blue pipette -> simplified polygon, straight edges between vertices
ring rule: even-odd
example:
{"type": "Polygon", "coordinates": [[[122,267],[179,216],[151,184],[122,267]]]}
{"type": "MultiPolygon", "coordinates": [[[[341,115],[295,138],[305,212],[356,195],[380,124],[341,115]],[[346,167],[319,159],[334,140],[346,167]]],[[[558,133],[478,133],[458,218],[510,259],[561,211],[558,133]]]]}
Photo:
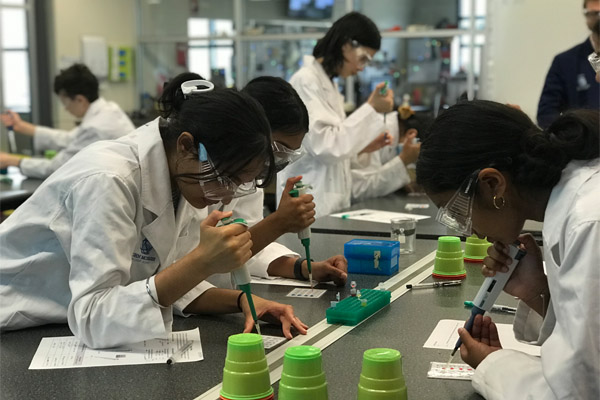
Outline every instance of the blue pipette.
{"type": "MultiPolygon", "coordinates": [[[[471,310],[471,315],[464,328],[470,333],[473,326],[474,320],[477,315],[482,315],[487,311],[489,312],[521,259],[525,256],[526,251],[519,248],[520,242],[517,241],[509,246],[509,255],[513,260],[507,272],[497,272],[495,276],[486,278],[483,283],[479,291],[473,301],[473,306],[471,310]]],[[[460,347],[462,343],[461,339],[459,338],[451,354],[450,361],[460,347]]]]}

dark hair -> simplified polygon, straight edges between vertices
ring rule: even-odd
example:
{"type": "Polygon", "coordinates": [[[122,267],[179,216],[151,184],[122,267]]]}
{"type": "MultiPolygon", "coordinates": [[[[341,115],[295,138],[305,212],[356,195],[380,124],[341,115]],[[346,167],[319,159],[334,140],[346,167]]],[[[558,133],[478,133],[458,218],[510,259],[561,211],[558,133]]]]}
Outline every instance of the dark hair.
{"type": "Polygon", "coordinates": [[[83,95],[90,103],[98,99],[99,95],[99,84],[95,75],[83,64],[75,64],[61,71],[54,79],[54,91],[58,96],[63,90],[65,95],[72,99],[77,95],[83,95]]]}
{"type": "Polygon", "coordinates": [[[381,44],[381,36],[377,27],[373,21],[363,14],[356,12],[350,12],[337,20],[327,32],[324,37],[319,40],[313,50],[313,56],[316,58],[324,57],[322,65],[328,75],[331,77],[337,76],[337,70],[344,64],[344,59],[342,49],[343,45],[354,40],[360,44],[374,49],[379,51],[381,44]]]}
{"type": "Polygon", "coordinates": [[[309,129],[309,118],[307,109],[303,102],[295,90],[289,83],[282,79],[277,77],[263,76],[251,80],[242,90],[243,93],[247,93],[259,102],[262,106],[264,110],[271,127],[271,131],[288,135],[305,134],[309,129]]]}
{"type": "Polygon", "coordinates": [[[198,74],[184,73],[176,77],[166,85],[158,103],[162,116],[167,119],[165,124],[160,125],[161,136],[167,148],[171,149],[175,147],[178,137],[184,132],[188,132],[194,136],[195,150],[200,142],[205,146],[218,171],[229,177],[234,177],[253,160],[261,157],[269,166],[262,186],[268,185],[274,176],[274,162],[271,147],[270,126],[263,110],[259,103],[250,96],[233,89],[220,88],[184,99],[180,84],[189,80],[202,79],[198,74]]]}
{"type": "Polygon", "coordinates": [[[417,137],[422,141],[424,141],[428,135],[431,127],[433,123],[433,119],[431,116],[423,114],[415,114],[411,115],[408,119],[402,119],[399,112],[397,117],[400,129],[403,130],[404,133],[410,129],[414,129],[417,130],[417,137]]]}
{"type": "Polygon", "coordinates": [[[562,171],[571,160],[587,160],[599,157],[599,116],[597,110],[581,110],[571,111],[561,116],[545,131],[540,130],[525,113],[515,108],[491,101],[475,100],[456,104],[440,115],[434,122],[427,138],[422,145],[417,163],[417,182],[427,190],[435,193],[458,189],[465,178],[478,169],[492,166],[502,171],[508,172],[516,186],[533,190],[537,189],[552,188],[560,180],[562,171]]]}

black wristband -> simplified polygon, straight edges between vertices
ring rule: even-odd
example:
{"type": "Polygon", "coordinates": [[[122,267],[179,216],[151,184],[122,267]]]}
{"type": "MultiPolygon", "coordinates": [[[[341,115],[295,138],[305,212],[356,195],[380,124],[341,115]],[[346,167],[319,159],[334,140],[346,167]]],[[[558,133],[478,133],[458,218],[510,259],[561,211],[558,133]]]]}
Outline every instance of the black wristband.
{"type": "Polygon", "coordinates": [[[237,306],[240,312],[243,312],[243,310],[241,306],[241,299],[245,292],[241,291],[237,298],[237,306]]]}
{"type": "Polygon", "coordinates": [[[307,259],[305,258],[297,258],[294,264],[294,275],[297,280],[308,281],[308,278],[305,278],[302,273],[302,263],[307,259]]]}

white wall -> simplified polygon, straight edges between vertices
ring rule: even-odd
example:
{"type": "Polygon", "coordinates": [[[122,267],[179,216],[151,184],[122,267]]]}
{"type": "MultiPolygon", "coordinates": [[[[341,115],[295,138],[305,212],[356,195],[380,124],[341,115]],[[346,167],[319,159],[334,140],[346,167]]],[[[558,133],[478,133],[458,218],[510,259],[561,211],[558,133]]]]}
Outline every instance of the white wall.
{"type": "MultiPolygon", "coordinates": [[[[105,37],[108,46],[131,46],[135,48],[136,42],[135,0],[54,0],[52,10],[54,19],[53,23],[55,63],[50,72],[54,75],[63,65],[65,60],[80,60],[81,54],[81,36],[86,35],[105,37]]],[[[126,112],[131,111],[136,107],[135,78],[133,77],[129,82],[101,84],[101,95],[109,100],[117,102],[126,112]]],[[[74,118],[65,112],[61,104],[55,95],[54,100],[54,126],[68,129],[73,127],[74,118]]]]}
{"type": "Polygon", "coordinates": [[[582,0],[488,0],[488,31],[486,50],[482,64],[483,68],[482,75],[480,98],[518,104],[536,122],[537,106],[545,78],[554,56],[582,42],[589,35],[582,12],[582,0]]]}

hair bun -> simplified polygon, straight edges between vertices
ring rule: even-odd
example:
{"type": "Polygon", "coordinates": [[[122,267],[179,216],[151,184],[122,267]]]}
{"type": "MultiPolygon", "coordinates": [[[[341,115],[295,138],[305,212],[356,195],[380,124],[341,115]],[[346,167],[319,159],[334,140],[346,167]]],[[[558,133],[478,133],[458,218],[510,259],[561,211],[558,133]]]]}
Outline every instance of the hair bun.
{"type": "Polygon", "coordinates": [[[402,120],[406,120],[410,118],[411,116],[415,115],[415,113],[409,105],[403,105],[398,107],[398,111],[399,115],[402,120]]]}

